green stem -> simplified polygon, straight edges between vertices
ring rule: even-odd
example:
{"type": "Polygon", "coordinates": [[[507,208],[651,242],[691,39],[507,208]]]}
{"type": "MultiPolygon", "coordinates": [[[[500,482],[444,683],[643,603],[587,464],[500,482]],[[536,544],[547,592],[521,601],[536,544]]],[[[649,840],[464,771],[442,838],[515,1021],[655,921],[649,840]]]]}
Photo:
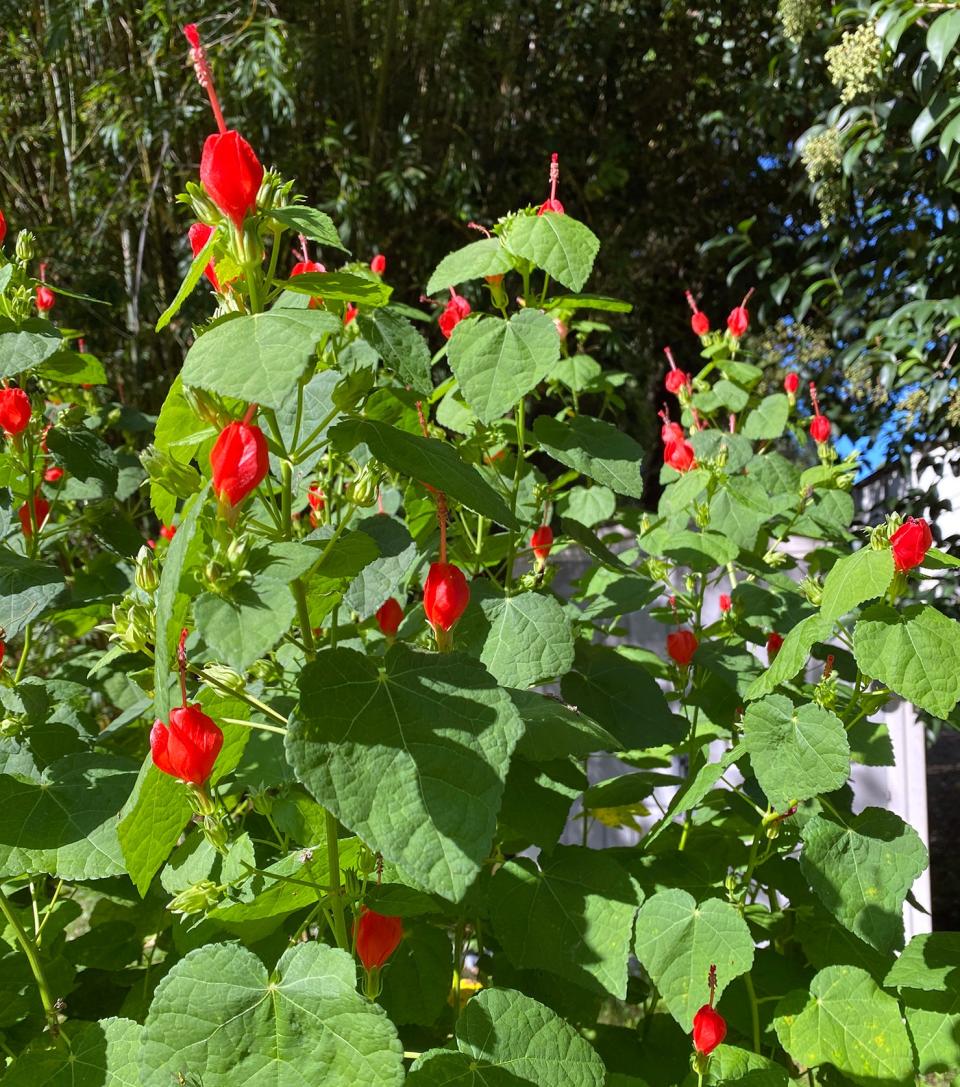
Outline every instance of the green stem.
{"type": "Polygon", "coordinates": [[[60,1026],[59,1018],[40,959],[37,947],[24,928],[9,901],[0,888],[0,910],[13,930],[17,940],[26,956],[37,985],[51,1035],[55,1037],[64,1036],[60,1026]]]}
{"type": "MultiPolygon", "coordinates": [[[[188,664],[188,669],[205,683],[221,692],[240,699],[284,726],[286,725],[287,719],[268,705],[244,691],[238,691],[221,683],[202,669],[188,664]]],[[[251,727],[255,727],[252,722],[247,722],[251,727]]]]}
{"type": "Polygon", "coordinates": [[[239,725],[250,728],[282,735],[286,735],[288,728],[263,723],[227,717],[219,718],[223,723],[239,725]]]}
{"type": "Polygon", "coordinates": [[[24,641],[14,679],[15,685],[20,683],[23,675],[32,644],[32,623],[28,622],[24,629],[24,641]]]}
{"type": "Polygon", "coordinates": [[[760,1054],[760,1035],[759,1012],[758,1003],[750,971],[744,975],[745,984],[750,1003],[752,1029],[753,1047],[754,1052],[760,1054]]]}
{"type": "Polygon", "coordinates": [[[315,883],[311,881],[304,880],[294,877],[281,875],[277,873],[259,869],[242,860],[242,866],[249,872],[271,880],[308,887],[314,890],[329,893],[334,889],[328,886],[315,883]]]}
{"type": "MultiPolygon", "coordinates": [[[[515,515],[518,502],[524,460],[525,438],[525,402],[522,397],[516,406],[515,413],[517,449],[516,454],[516,463],[511,498],[511,512],[515,515]]],[[[513,580],[513,571],[517,552],[518,538],[515,532],[511,531],[505,578],[505,588],[509,591],[513,580]]]]}
{"type": "Polygon", "coordinates": [[[346,931],[345,912],[342,891],[338,840],[339,828],[338,820],[331,811],[325,810],[325,826],[329,875],[333,889],[333,905],[334,933],[339,947],[346,950],[350,947],[346,931]]]}

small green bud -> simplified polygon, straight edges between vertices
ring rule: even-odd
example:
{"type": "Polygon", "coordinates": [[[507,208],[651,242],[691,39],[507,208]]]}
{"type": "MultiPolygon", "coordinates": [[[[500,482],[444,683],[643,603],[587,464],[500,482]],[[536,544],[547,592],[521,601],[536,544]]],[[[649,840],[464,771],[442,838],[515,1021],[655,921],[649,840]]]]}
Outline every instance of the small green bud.
{"type": "Polygon", "coordinates": [[[218,685],[231,691],[240,692],[244,690],[246,685],[244,678],[232,669],[220,664],[207,664],[204,669],[205,673],[218,685]]]}
{"type": "Polygon", "coordinates": [[[135,583],[140,590],[151,595],[156,591],[159,585],[159,576],[153,551],[145,545],[140,548],[137,557],[137,562],[135,572],[135,583]]]}
{"type": "Polygon", "coordinates": [[[186,499],[200,490],[202,482],[199,472],[188,464],[182,464],[165,452],[158,450],[154,445],[148,445],[140,455],[141,463],[152,481],[157,483],[176,497],[186,499]]]}
{"type": "Polygon", "coordinates": [[[822,586],[816,578],[812,576],[806,576],[800,583],[801,590],[810,604],[816,607],[821,606],[823,591],[822,586]]]}
{"type": "Polygon", "coordinates": [[[200,221],[214,227],[223,222],[223,217],[220,211],[206,193],[202,186],[195,182],[188,182],[186,186],[186,201],[191,205],[195,217],[200,221]]]}
{"type": "Polygon", "coordinates": [[[264,258],[264,246],[260,237],[257,217],[249,217],[245,221],[241,237],[242,257],[242,263],[257,274],[264,258]]]}
{"type": "Polygon", "coordinates": [[[361,507],[370,507],[376,502],[381,476],[380,470],[371,462],[362,468],[359,474],[347,490],[347,496],[354,505],[361,507]]]}
{"type": "Polygon", "coordinates": [[[34,234],[27,230],[21,230],[17,237],[15,247],[15,257],[16,261],[22,264],[26,264],[34,259],[36,251],[34,234]]]}
{"type": "Polygon", "coordinates": [[[205,391],[191,386],[183,385],[182,390],[183,396],[194,413],[201,419],[220,430],[227,423],[227,417],[222,413],[213,397],[205,391]]]}
{"type": "Polygon", "coordinates": [[[186,915],[203,912],[216,905],[219,900],[221,892],[221,887],[209,880],[204,880],[192,885],[177,895],[168,903],[167,908],[171,913],[186,915]]]}
{"type": "Polygon", "coordinates": [[[226,557],[229,566],[234,570],[244,569],[251,546],[251,538],[245,535],[243,536],[235,536],[231,541],[227,548],[226,557]]]}

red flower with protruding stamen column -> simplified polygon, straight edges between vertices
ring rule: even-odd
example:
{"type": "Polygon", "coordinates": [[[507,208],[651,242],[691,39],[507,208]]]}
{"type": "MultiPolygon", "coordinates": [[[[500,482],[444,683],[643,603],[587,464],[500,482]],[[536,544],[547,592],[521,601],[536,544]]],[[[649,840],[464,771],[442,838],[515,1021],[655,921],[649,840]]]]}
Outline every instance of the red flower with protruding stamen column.
{"type": "Polygon", "coordinates": [[[550,194],[546,201],[539,207],[537,214],[541,216],[547,212],[564,215],[564,208],[556,195],[559,178],[559,170],[558,153],[552,153],[549,172],[550,194]]]}
{"type": "Polygon", "coordinates": [[[710,324],[708,316],[700,310],[691,292],[688,289],[684,294],[692,312],[691,321],[691,327],[693,331],[698,337],[702,338],[708,334],[710,330],[710,324]]]}
{"type": "Polygon", "coordinates": [[[722,1043],[726,1035],[727,1027],[725,1020],[714,1007],[716,989],[717,985],[716,966],[711,964],[708,972],[709,1002],[698,1009],[693,1019],[693,1043],[698,1059],[698,1070],[702,1076],[707,1063],[705,1059],[722,1043]]]}
{"type": "Polygon", "coordinates": [[[471,307],[468,301],[451,286],[450,291],[450,297],[437,320],[440,329],[446,339],[450,339],[454,329],[460,322],[471,313],[471,307]]]}
{"type": "Polygon", "coordinates": [[[671,349],[668,345],[663,349],[669,363],[670,369],[666,376],[665,383],[667,391],[679,397],[682,391],[690,386],[691,382],[690,375],[678,368],[671,349]]]}
{"type": "Polygon", "coordinates": [[[814,382],[810,382],[810,393],[815,413],[810,422],[810,434],[814,441],[821,445],[829,441],[831,434],[831,426],[829,420],[821,414],[817,390],[814,382]]]}
{"type": "Polygon", "coordinates": [[[747,293],[739,306],[735,307],[727,317],[727,328],[732,338],[738,340],[744,335],[749,326],[749,313],[746,306],[754,291],[752,287],[747,293]]]}

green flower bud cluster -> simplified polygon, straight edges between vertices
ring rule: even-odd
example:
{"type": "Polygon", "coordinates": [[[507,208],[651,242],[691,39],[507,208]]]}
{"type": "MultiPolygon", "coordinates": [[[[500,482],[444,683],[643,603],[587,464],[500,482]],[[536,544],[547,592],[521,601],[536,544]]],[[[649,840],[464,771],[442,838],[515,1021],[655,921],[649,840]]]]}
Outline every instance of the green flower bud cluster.
{"type": "Polygon", "coordinates": [[[785,38],[795,45],[800,45],[805,35],[817,27],[821,13],[821,3],[817,0],[779,0],[777,14],[785,38]]]}
{"type": "Polygon", "coordinates": [[[880,89],[882,78],[883,43],[877,33],[876,23],[866,21],[855,30],[844,33],[839,43],[827,50],[825,56],[831,81],[841,89],[841,100],[845,105],[861,94],[873,94],[880,89]]]}

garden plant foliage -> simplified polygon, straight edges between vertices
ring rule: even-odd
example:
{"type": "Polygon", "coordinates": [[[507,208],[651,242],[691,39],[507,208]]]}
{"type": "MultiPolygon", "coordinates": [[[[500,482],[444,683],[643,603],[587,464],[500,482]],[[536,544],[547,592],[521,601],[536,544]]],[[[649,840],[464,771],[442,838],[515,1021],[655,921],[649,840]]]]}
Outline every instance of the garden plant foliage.
{"type": "Polygon", "coordinates": [[[8,243],[0,270],[2,408],[0,610],[6,646],[0,690],[0,1034],[3,1084],[358,1086],[473,1084],[589,1087],[817,1083],[886,1087],[960,1069],[960,935],[940,932],[904,940],[903,907],[928,858],[917,832],[886,809],[854,810],[850,768],[893,761],[880,709],[897,696],[944,720],[960,698],[960,625],[910,590],[959,561],[932,547],[925,526],[893,516],[866,535],[852,533],[854,459],[839,460],[816,404],[751,355],[744,311],[681,346],[658,447],[645,450],[617,426],[623,375],[603,369],[585,349],[600,316],[613,321],[628,303],[588,292],[600,244],[552,173],[549,200],[508,213],[433,271],[439,329],[391,296],[388,262],[345,254],[333,221],[298,198],[295,185],[238,154],[225,165],[215,144],[184,200],[207,230],[157,336],[190,293],[211,290],[209,308],[155,422],[112,403],[103,367],[37,292],[30,236],[8,243]],[[624,619],[641,612],[663,626],[656,652],[623,639],[624,619]],[[634,846],[587,848],[592,824],[641,830],[634,846]],[[663,460],[659,507],[644,513],[642,463],[663,460]],[[724,1018],[726,1039],[705,1051],[698,1021],[708,1003],[724,1018]],[[554,588],[560,557],[574,550],[587,566],[570,591],[554,588]],[[591,785],[586,771],[594,754],[619,755],[619,775],[591,785]],[[578,803],[582,841],[565,833],[578,803]],[[144,546],[145,525],[164,529],[144,546]]]}

